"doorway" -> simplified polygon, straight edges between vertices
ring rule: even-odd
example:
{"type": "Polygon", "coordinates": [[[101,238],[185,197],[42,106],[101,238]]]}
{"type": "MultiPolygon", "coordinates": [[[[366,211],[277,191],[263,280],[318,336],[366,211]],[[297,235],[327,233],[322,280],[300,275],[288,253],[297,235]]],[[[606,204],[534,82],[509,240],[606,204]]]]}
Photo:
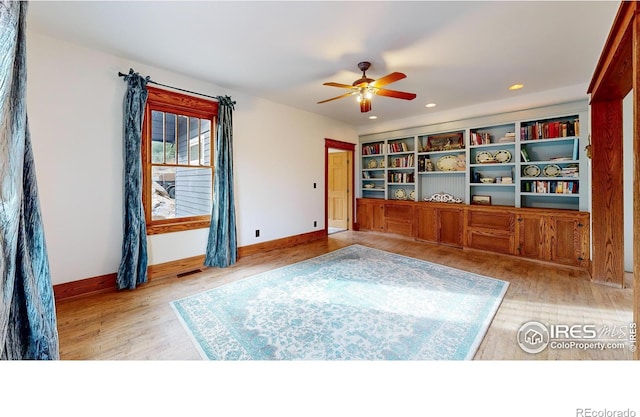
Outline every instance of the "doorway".
{"type": "Polygon", "coordinates": [[[331,234],[352,229],[353,209],[353,161],[355,146],[354,144],[327,139],[325,139],[325,222],[327,234],[331,234]]]}

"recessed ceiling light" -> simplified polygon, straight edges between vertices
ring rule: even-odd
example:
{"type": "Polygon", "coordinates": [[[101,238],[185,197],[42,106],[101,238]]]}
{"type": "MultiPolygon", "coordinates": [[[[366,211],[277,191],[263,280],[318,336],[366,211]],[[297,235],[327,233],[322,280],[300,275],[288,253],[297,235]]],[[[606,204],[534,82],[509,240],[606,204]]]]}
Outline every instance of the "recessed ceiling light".
{"type": "Polygon", "coordinates": [[[509,87],[509,90],[517,90],[522,88],[525,86],[522,84],[514,84],[509,87]]]}
{"type": "Polygon", "coordinates": [[[436,104],[434,103],[429,103],[424,107],[431,108],[436,106],[436,104]]]}
{"type": "Polygon", "coordinates": [[[374,120],[378,118],[377,116],[371,115],[373,116],[369,116],[370,121],[371,120],[374,120]]]}

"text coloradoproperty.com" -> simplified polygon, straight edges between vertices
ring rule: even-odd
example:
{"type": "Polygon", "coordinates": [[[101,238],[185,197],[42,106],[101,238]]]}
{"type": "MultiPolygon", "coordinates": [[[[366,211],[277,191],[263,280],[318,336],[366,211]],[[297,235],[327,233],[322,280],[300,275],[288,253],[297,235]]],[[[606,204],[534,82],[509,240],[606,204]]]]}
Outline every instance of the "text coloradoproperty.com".
{"type": "Polygon", "coordinates": [[[615,343],[593,342],[586,342],[564,341],[560,342],[554,341],[549,344],[550,348],[555,349],[581,349],[585,350],[596,349],[600,350],[613,349],[622,349],[626,348],[626,343],[621,342],[615,343]]]}

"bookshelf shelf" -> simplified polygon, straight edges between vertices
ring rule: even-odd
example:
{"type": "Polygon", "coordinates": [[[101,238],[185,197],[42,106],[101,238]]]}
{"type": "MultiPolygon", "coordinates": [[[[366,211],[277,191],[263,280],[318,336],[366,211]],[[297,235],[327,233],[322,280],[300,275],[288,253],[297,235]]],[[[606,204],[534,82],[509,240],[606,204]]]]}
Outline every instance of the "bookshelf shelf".
{"type": "Polygon", "coordinates": [[[550,197],[571,198],[579,198],[579,195],[575,194],[568,194],[548,193],[538,193],[522,192],[524,193],[520,193],[524,196],[537,196],[546,197],[544,196],[550,197]]]}
{"type": "Polygon", "coordinates": [[[421,171],[423,172],[418,172],[418,175],[466,175],[466,171],[421,171]]]}

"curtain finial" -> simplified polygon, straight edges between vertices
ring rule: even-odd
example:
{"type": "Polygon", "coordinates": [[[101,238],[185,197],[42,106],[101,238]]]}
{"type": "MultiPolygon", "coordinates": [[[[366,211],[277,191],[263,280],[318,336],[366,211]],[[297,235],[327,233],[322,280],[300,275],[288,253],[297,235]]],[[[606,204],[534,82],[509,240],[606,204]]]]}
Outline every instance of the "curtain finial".
{"type": "Polygon", "coordinates": [[[235,106],[236,102],[232,100],[230,96],[218,96],[217,99],[221,105],[231,107],[232,110],[235,110],[235,106]]]}
{"type": "Polygon", "coordinates": [[[130,68],[128,74],[124,74],[120,72],[117,74],[122,77],[123,77],[125,81],[127,81],[134,77],[139,78],[137,77],[143,78],[145,82],[149,82],[150,80],[150,76],[143,77],[137,72],[135,72],[133,68],[130,68]]]}

